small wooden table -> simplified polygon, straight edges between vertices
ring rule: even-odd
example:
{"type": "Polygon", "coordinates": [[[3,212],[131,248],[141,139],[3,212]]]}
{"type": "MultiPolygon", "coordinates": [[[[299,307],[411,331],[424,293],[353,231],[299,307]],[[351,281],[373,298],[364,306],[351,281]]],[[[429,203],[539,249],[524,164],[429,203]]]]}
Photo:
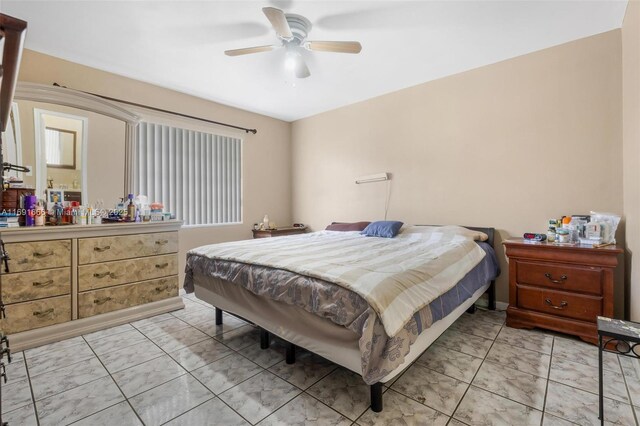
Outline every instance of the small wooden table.
{"type": "Polygon", "coordinates": [[[634,358],[640,358],[640,323],[638,323],[598,316],[597,323],[599,346],[599,419],[604,426],[604,418],[603,405],[604,399],[603,386],[603,351],[610,352],[634,358]]]}
{"type": "Polygon", "coordinates": [[[263,230],[252,230],[254,239],[259,238],[265,238],[281,236],[298,234],[302,234],[306,232],[307,227],[282,227],[284,228],[279,228],[263,230]]]}

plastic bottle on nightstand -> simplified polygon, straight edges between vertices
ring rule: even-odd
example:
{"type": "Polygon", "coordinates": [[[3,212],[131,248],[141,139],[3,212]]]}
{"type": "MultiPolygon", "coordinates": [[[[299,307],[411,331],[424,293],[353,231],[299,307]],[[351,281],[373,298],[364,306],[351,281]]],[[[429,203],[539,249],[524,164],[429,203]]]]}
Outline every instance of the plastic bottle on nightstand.
{"type": "Polygon", "coordinates": [[[269,229],[269,218],[267,214],[265,214],[263,219],[262,226],[263,224],[263,229],[265,230],[269,229]]]}

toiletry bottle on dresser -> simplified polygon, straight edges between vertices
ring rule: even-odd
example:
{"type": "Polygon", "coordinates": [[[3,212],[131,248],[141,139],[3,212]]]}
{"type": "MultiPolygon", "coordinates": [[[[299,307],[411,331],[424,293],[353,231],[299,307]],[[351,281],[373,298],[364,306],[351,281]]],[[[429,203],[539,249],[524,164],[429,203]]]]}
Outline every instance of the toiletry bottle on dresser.
{"type": "Polygon", "coordinates": [[[44,226],[45,224],[45,211],[44,204],[42,200],[41,200],[37,202],[36,208],[35,225],[38,226],[44,226]]]}
{"type": "Polygon", "coordinates": [[[81,225],[87,225],[87,211],[85,207],[83,206],[79,206],[78,209],[78,218],[77,223],[81,225]]]}
{"type": "Polygon", "coordinates": [[[26,195],[24,198],[24,208],[26,213],[25,222],[25,226],[35,226],[35,218],[37,199],[36,195],[26,195]]]}
{"type": "Polygon", "coordinates": [[[127,206],[127,220],[131,222],[135,221],[137,208],[136,207],[135,203],[133,201],[134,197],[133,193],[128,195],[129,202],[127,206]]]}
{"type": "Polygon", "coordinates": [[[52,223],[57,224],[58,224],[62,223],[63,211],[63,207],[59,204],[57,195],[54,195],[54,202],[52,218],[52,223]]]}

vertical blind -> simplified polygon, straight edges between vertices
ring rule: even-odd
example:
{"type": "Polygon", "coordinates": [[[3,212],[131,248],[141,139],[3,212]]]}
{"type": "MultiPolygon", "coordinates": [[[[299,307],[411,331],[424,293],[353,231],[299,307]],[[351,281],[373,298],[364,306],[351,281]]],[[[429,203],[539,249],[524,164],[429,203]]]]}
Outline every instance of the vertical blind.
{"type": "Polygon", "coordinates": [[[59,131],[47,128],[45,130],[45,138],[46,160],[47,163],[56,164],[61,164],[61,148],[60,135],[59,131]]]}
{"type": "Polygon", "coordinates": [[[242,160],[241,139],[146,122],[140,122],[138,128],[138,133],[133,152],[134,157],[132,167],[133,189],[136,194],[147,195],[149,202],[160,202],[164,204],[165,210],[176,214],[177,219],[183,220],[188,225],[237,223],[242,221],[242,160]]]}

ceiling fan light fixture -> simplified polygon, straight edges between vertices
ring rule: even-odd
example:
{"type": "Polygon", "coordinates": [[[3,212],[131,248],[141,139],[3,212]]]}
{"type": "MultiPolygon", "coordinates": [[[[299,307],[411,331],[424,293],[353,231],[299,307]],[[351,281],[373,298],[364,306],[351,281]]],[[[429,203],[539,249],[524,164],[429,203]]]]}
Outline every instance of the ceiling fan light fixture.
{"type": "Polygon", "coordinates": [[[297,78],[306,78],[310,76],[310,72],[306,64],[304,59],[299,51],[288,48],[286,53],[284,65],[286,70],[291,73],[297,78]]]}
{"type": "MultiPolygon", "coordinates": [[[[353,41],[306,41],[307,36],[312,26],[311,22],[303,16],[295,14],[285,14],[282,10],[272,7],[266,7],[261,10],[270,22],[283,48],[287,49],[284,65],[285,69],[293,74],[298,79],[308,78],[311,73],[300,50],[304,48],[310,51],[318,51],[355,54],[360,53],[362,47],[359,42],[353,41]]],[[[229,56],[236,56],[272,50],[280,46],[259,46],[257,47],[228,50],[224,53],[229,56]]]]}
{"type": "Polygon", "coordinates": [[[291,72],[295,70],[302,58],[299,52],[289,51],[287,51],[285,59],[285,66],[286,70],[291,72]]]}

